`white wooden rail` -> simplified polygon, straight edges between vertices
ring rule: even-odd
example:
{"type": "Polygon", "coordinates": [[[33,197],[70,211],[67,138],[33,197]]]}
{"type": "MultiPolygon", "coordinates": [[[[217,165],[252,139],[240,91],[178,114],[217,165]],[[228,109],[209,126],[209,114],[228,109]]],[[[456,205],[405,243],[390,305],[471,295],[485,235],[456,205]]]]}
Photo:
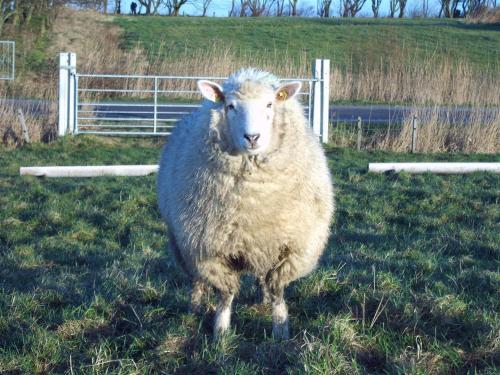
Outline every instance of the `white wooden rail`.
{"type": "Polygon", "coordinates": [[[158,165],[110,165],[106,166],[50,166],[46,167],[42,166],[36,167],[20,167],[20,175],[31,175],[41,177],[87,177],[110,176],[143,176],[158,172],[158,165]]]}
{"type": "MultiPolygon", "coordinates": [[[[20,167],[20,175],[31,175],[41,177],[87,177],[110,176],[143,176],[158,172],[158,165],[108,165],[106,166],[52,166],[20,167]]],[[[392,171],[396,172],[421,173],[460,174],[478,172],[487,172],[500,173],[500,163],[496,162],[484,163],[480,162],[462,163],[450,163],[446,162],[428,163],[425,162],[421,163],[369,163],[369,172],[382,173],[392,171]]]]}
{"type": "Polygon", "coordinates": [[[437,162],[433,163],[429,162],[422,162],[418,163],[369,163],[369,172],[382,173],[392,171],[396,172],[421,173],[427,173],[425,172],[444,174],[460,174],[478,172],[489,172],[500,173],[500,163],[496,162],[468,162],[470,163],[462,162],[437,162]]]}

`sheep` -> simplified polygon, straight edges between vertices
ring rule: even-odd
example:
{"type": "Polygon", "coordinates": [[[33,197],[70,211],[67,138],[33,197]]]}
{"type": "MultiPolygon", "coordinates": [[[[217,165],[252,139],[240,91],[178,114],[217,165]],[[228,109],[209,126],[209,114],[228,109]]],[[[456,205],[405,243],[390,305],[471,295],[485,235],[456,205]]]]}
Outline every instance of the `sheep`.
{"type": "Polygon", "coordinates": [[[169,246],[178,263],[193,280],[192,308],[198,312],[203,292],[207,286],[212,287],[219,293],[214,326],[214,337],[220,337],[230,326],[231,303],[239,288],[239,281],[241,273],[250,273],[260,280],[265,302],[270,302],[272,307],[273,334],[276,339],[285,339],[289,337],[287,308],[284,297],[284,288],[293,281],[310,273],[315,267],[329,237],[329,229],[334,208],[331,178],[325,155],[319,141],[307,125],[303,109],[296,97],[301,87],[300,81],[281,84],[275,75],[248,67],[233,74],[222,85],[204,80],[198,81],[198,87],[205,99],[200,109],[179,122],[170,136],[162,152],[157,183],[158,205],[169,230],[169,246]]]}

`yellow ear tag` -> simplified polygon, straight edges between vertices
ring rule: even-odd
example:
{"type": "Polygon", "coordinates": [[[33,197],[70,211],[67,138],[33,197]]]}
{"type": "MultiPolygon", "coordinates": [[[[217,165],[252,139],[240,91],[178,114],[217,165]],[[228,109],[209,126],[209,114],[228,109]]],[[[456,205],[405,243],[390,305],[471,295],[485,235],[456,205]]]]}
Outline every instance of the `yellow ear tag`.
{"type": "Polygon", "coordinates": [[[277,97],[277,99],[283,101],[287,99],[288,95],[286,91],[282,90],[283,91],[278,92],[277,97]]]}
{"type": "Polygon", "coordinates": [[[221,100],[221,96],[220,95],[216,93],[214,97],[214,101],[217,102],[219,102],[221,100]]]}

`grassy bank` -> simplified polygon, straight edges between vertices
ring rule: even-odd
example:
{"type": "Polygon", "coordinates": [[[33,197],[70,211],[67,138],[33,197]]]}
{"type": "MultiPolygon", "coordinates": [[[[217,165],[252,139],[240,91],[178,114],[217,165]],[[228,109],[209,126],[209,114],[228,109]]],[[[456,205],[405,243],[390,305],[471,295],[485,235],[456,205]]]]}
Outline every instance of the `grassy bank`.
{"type": "Polygon", "coordinates": [[[156,163],[160,149],[158,141],[80,137],[63,139],[52,145],[40,144],[0,153],[0,207],[0,373],[216,373],[246,374],[265,373],[395,373],[406,374],[495,373],[498,365],[499,302],[497,296],[500,285],[498,268],[500,235],[498,225],[500,176],[479,173],[465,176],[407,175],[375,175],[366,173],[367,161],[430,160],[475,161],[499,161],[499,155],[418,155],[356,152],[345,149],[327,149],[336,189],[337,211],[328,247],[316,272],[287,288],[293,340],[276,344],[268,337],[272,325],[268,309],[256,304],[254,281],[247,278],[235,304],[234,325],[236,329],[223,344],[213,345],[210,340],[214,301],[211,295],[206,316],[199,317],[188,314],[188,281],[175,265],[165,250],[165,229],[155,205],[155,177],[135,178],[59,179],[20,178],[17,174],[19,165],[156,163]]]}
{"type": "Polygon", "coordinates": [[[256,56],[262,58],[268,58],[270,54],[276,57],[276,66],[281,63],[280,57],[288,56],[287,64],[301,62],[293,59],[305,53],[312,58],[330,58],[334,66],[342,68],[359,68],[362,63],[377,64],[393,56],[394,50],[402,50],[419,61],[423,62],[434,56],[459,62],[465,61],[481,69],[497,68],[500,57],[500,25],[486,25],[468,24],[461,20],[425,19],[359,19],[277,18],[208,18],[192,17],[172,18],[160,17],[116,17],[115,22],[125,30],[125,44],[129,49],[140,43],[146,50],[165,55],[182,55],[188,50],[195,56],[200,50],[207,49],[207,40],[221,46],[230,46],[238,57],[256,56]]]}

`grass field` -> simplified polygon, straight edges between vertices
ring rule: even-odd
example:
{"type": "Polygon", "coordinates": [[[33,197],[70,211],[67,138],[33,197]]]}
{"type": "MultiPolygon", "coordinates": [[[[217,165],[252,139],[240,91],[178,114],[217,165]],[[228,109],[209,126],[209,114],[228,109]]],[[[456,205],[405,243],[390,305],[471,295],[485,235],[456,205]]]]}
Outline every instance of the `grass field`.
{"type": "Polygon", "coordinates": [[[324,374],[368,373],[407,374],[496,374],[500,365],[499,312],[500,175],[485,174],[449,176],[400,174],[376,175],[366,173],[367,161],[430,160],[499,161],[499,155],[418,155],[357,152],[345,149],[326,149],[336,188],[337,209],[330,242],[315,273],[291,285],[286,292],[291,317],[292,339],[282,343],[272,342],[270,310],[257,304],[255,283],[247,277],[234,307],[234,332],[217,345],[210,341],[215,296],[211,295],[205,317],[188,314],[188,281],[165,251],[165,230],[156,207],[155,178],[43,179],[17,176],[19,165],[48,165],[156,163],[160,149],[158,140],[122,140],[82,137],[62,139],[51,145],[38,144],[0,153],[0,372],[7,374],[47,373],[140,374],[152,373],[291,374],[305,373],[324,374]]]}
{"type": "Polygon", "coordinates": [[[211,18],[189,17],[176,18],[162,17],[116,17],[114,21],[124,29],[125,46],[131,47],[139,42],[149,51],[157,51],[162,54],[171,56],[184,55],[185,51],[190,51],[194,55],[207,48],[207,44],[216,44],[222,48],[227,45],[239,56],[255,56],[263,58],[278,58],[287,54],[286,64],[299,63],[289,59],[298,58],[305,53],[311,58],[330,58],[334,67],[356,68],[361,64],[378,64],[392,58],[404,56],[423,61],[433,56],[443,59],[448,58],[458,63],[466,61],[480,68],[491,67],[497,68],[500,57],[500,24],[484,25],[468,24],[460,20],[426,19],[359,19],[277,18],[211,18]]]}

